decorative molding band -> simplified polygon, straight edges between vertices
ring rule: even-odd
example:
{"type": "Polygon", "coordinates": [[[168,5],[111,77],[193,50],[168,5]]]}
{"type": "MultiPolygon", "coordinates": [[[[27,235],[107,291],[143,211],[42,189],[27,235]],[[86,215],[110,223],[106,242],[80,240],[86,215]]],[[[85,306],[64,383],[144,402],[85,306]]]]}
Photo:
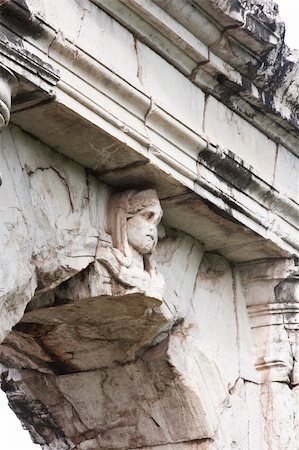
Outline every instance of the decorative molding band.
{"type": "Polygon", "coordinates": [[[263,180],[261,174],[251,166],[229,150],[213,144],[209,144],[199,155],[198,162],[202,164],[210,170],[214,172],[220,177],[235,188],[244,192],[262,206],[270,210],[276,210],[274,212],[293,226],[298,227],[299,221],[299,204],[289,199],[263,180]]]}
{"type": "Polygon", "coordinates": [[[209,143],[205,149],[199,153],[198,162],[198,176],[197,183],[209,190],[223,199],[226,197],[228,202],[239,212],[243,211],[246,216],[267,230],[268,237],[277,234],[284,241],[294,248],[299,250],[299,244],[297,238],[299,219],[299,205],[295,202],[289,199],[264,181],[258,172],[229,150],[220,147],[209,143]],[[219,187],[219,178],[226,182],[219,187]],[[273,219],[278,216],[280,221],[273,219]],[[211,173],[216,175],[211,179],[211,173]],[[250,203],[250,199],[254,201],[254,203],[250,203]]]}
{"type": "Polygon", "coordinates": [[[27,42],[26,49],[21,51],[10,48],[2,48],[0,38],[0,62],[5,59],[13,71],[49,93],[56,103],[77,114],[80,119],[89,121],[118,140],[141,154],[151,162],[157,165],[157,159],[161,169],[169,173],[182,184],[214,204],[226,213],[264,238],[273,242],[284,251],[286,255],[291,255],[298,247],[296,221],[296,205],[264,182],[258,174],[227,150],[221,149],[214,143],[209,143],[203,132],[195,132],[176,118],[156,104],[154,99],[142,90],[142,85],[137,88],[67,40],[52,31],[53,37],[49,54],[45,56],[46,63],[33,54],[37,49],[27,42]],[[234,177],[225,175],[227,167],[234,171],[234,177]]]}
{"type": "Polygon", "coordinates": [[[124,123],[112,114],[106,109],[98,104],[94,101],[86,96],[69,84],[61,80],[58,85],[59,90],[60,90],[69,96],[77,101],[88,109],[94,112],[102,118],[111,125],[117,129],[124,133],[138,143],[147,148],[150,146],[150,142],[148,138],[124,123]]]}
{"type": "MultiPolygon", "coordinates": [[[[61,80],[58,84],[58,88],[87,108],[93,111],[118,130],[144,148],[146,153],[149,149],[151,154],[142,153],[151,159],[151,155],[165,163],[177,173],[183,176],[183,184],[194,190],[194,184],[203,187],[221,200],[220,205],[217,199],[215,202],[222,210],[227,203],[238,212],[235,216],[241,223],[240,213],[264,229],[264,236],[276,241],[276,225],[273,214],[281,216],[284,225],[287,221],[295,230],[298,223],[298,211],[295,203],[291,201],[262,180],[255,170],[231,152],[207,141],[206,136],[197,134],[154,104],[150,104],[150,99],[142,94],[131,85],[122,80],[118,80],[117,76],[92,60],[89,62],[97,67],[91,66],[89,72],[91,79],[86,81],[92,82],[93,73],[101,74],[102,86],[97,83],[97,90],[117,103],[121,100],[116,97],[120,95],[133,102],[131,106],[128,102],[126,108],[139,117],[145,116],[142,122],[144,127],[139,131],[130,126],[129,122],[124,123],[104,108],[104,102],[100,104],[82,94],[85,89],[75,89],[76,81],[70,85],[61,80]],[[248,182],[247,186],[239,186],[237,181],[245,177],[248,182]],[[224,181],[219,187],[219,177],[224,181]],[[251,209],[249,199],[253,200],[251,209]],[[144,114],[147,106],[149,110],[144,114]],[[230,176],[233,170],[234,176],[230,176]],[[134,102],[136,96],[138,101],[134,102]]],[[[282,225],[279,230],[279,239],[286,242],[288,251],[293,252],[292,248],[299,248],[295,232],[285,231],[282,225]]]]}
{"type": "Polygon", "coordinates": [[[196,133],[158,106],[153,99],[83,52],[75,48],[73,44],[57,39],[51,45],[51,58],[63,76],[57,84],[56,93],[57,101],[65,102],[65,98],[61,98],[61,93],[76,101],[82,115],[82,106],[93,112],[112,128],[114,136],[136,149],[144,156],[153,162],[160,160],[167,171],[171,168],[175,178],[181,180],[183,184],[209,200],[213,197],[212,202],[226,212],[228,204],[234,218],[260,234],[265,238],[270,239],[290,254],[294,254],[294,249],[299,248],[296,237],[298,220],[296,205],[262,180],[261,176],[254,169],[228,150],[209,142],[205,135],[196,133]],[[74,59],[74,51],[76,51],[76,74],[73,69],[74,59]],[[281,225],[273,218],[278,217],[282,221],[281,225]]]}
{"type": "Polygon", "coordinates": [[[234,17],[226,17],[220,8],[216,9],[206,1],[197,2],[186,0],[183,6],[181,0],[166,2],[158,0],[144,2],[139,0],[92,0],[101,8],[135,34],[139,39],[158,53],[203,90],[213,95],[272,139],[296,153],[299,146],[297,126],[281,99],[272,99],[263,86],[255,86],[255,79],[250,72],[260,66],[263,55],[279,44],[279,37],[269,25],[246,11],[240,3],[234,17]],[[204,11],[199,3],[204,3],[204,11]],[[210,10],[211,16],[205,12],[210,10]]]}
{"type": "MultiPolygon", "coordinates": [[[[4,65],[8,70],[20,77],[24,78],[48,93],[52,94],[55,86],[60,77],[59,73],[47,62],[43,61],[47,59],[46,55],[44,55],[44,59],[37,57],[34,53],[34,47],[31,52],[22,48],[16,47],[11,43],[15,41],[8,42],[7,36],[3,37],[3,31],[0,35],[0,65],[4,65]]],[[[8,31],[5,32],[8,33],[8,37],[12,33],[8,31]]]]}
{"type": "Polygon", "coordinates": [[[287,325],[291,324],[299,326],[299,302],[294,302],[282,303],[278,302],[280,303],[276,303],[253,305],[246,307],[251,320],[251,324],[252,328],[263,327],[273,325],[287,325]]]}
{"type": "MultiPolygon", "coordinates": [[[[271,259],[263,259],[252,261],[240,263],[238,266],[243,274],[246,282],[253,283],[263,281],[273,281],[275,286],[285,280],[293,280],[298,272],[298,268],[296,265],[296,258],[273,258],[271,259]]],[[[273,294],[274,296],[274,289],[273,294]]]]}

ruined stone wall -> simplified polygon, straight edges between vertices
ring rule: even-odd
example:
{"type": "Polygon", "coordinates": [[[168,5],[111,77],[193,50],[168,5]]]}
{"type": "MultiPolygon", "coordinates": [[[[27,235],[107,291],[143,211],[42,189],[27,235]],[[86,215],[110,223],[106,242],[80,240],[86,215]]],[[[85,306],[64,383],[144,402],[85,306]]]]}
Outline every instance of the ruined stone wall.
{"type": "MultiPolygon", "coordinates": [[[[7,393],[11,406],[36,442],[49,449],[156,448],[167,445],[172,448],[218,449],[222,448],[263,449],[269,439],[269,430],[262,427],[262,415],[270,413],[265,404],[274,401],[272,412],[274,425],[281,433],[277,441],[289,449],[295,448],[296,398],[288,385],[293,366],[287,354],[294,332],[290,326],[291,336],[281,337],[275,326],[271,338],[260,327],[252,334],[242,282],[247,286],[247,266],[232,265],[220,255],[205,252],[204,246],[188,234],[168,228],[160,230],[161,238],[155,253],[158,269],[165,280],[166,288],[163,301],[145,296],[143,292],[108,298],[106,292],[93,293],[86,272],[91,270],[101,243],[111,245],[111,239],[106,230],[107,201],[112,190],[76,163],[43,145],[14,126],[10,126],[2,135],[3,210],[5,214],[3,240],[5,248],[2,258],[2,286],[6,287],[6,300],[2,306],[2,336],[6,335],[10,325],[20,320],[28,303],[25,316],[1,344],[2,387],[7,393]],[[278,338],[287,349],[279,350],[283,374],[274,379],[273,387],[260,377],[254,366],[254,335],[257,331],[257,348],[263,361],[267,352],[261,345],[264,339],[266,347],[278,338]]],[[[253,296],[254,300],[265,293],[258,287],[253,296]]],[[[273,361],[277,359],[275,347],[270,353],[273,361]]]]}
{"type": "Polygon", "coordinates": [[[158,450],[295,450],[298,446],[298,183],[298,113],[296,91],[298,66],[283,41],[283,27],[271,2],[211,0],[181,1],[64,0],[57,9],[52,2],[39,0],[5,2],[0,35],[0,171],[0,243],[0,377],[11,406],[35,442],[49,450],[149,449],[158,450]]]}
{"type": "MultiPolygon", "coordinates": [[[[5,222],[5,255],[2,285],[7,287],[7,299],[2,308],[2,335],[6,336],[10,323],[20,320],[27,302],[34,296],[27,306],[27,313],[1,345],[2,386],[8,395],[11,405],[37,442],[53,448],[95,448],[99,445],[114,448],[132,447],[211,438],[217,435],[223,439],[219,417],[232,424],[240,418],[240,409],[250,389],[258,403],[258,384],[246,383],[240,372],[240,357],[247,359],[241,348],[250,334],[248,323],[242,316],[247,313],[243,296],[238,299],[239,311],[236,316],[236,298],[241,295],[236,289],[234,270],[223,257],[204,253],[204,246],[187,234],[167,229],[157,248],[156,255],[158,267],[167,285],[163,305],[153,299],[144,300],[141,294],[115,301],[104,296],[82,299],[72,307],[64,306],[60,295],[68,289],[66,282],[58,290],[54,288],[93,263],[100,242],[109,242],[109,236],[105,232],[107,200],[111,190],[79,166],[33,139],[12,125],[1,135],[3,154],[2,168],[3,179],[5,222]],[[153,350],[146,350],[156,344],[153,350]]],[[[236,437],[238,443],[247,439],[248,414],[245,409],[236,437]]],[[[82,298],[85,294],[84,277],[79,276],[77,289],[82,298]]],[[[248,379],[254,371],[252,362],[244,366],[248,379]]],[[[251,438],[255,439],[256,429],[251,438]]]]}

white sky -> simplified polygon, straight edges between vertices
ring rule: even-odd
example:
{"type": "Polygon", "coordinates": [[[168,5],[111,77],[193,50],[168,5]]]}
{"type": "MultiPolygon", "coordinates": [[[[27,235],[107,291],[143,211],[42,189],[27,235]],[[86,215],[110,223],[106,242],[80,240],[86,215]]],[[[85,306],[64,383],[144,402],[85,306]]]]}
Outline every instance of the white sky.
{"type": "Polygon", "coordinates": [[[1,450],[40,450],[41,447],[32,443],[29,433],[23,429],[20,422],[12,411],[8,406],[6,396],[3,391],[0,390],[0,446],[1,450]]]}
{"type": "Polygon", "coordinates": [[[286,25],[286,31],[285,40],[288,46],[293,49],[299,49],[299,34],[298,30],[299,8],[299,0],[275,0],[279,7],[280,15],[282,19],[286,25]]]}
{"type": "MultiPolygon", "coordinates": [[[[41,448],[39,445],[34,445],[31,440],[28,432],[24,431],[19,421],[7,405],[6,395],[0,390],[0,448],[4,450],[37,450],[41,448]]],[[[299,0],[276,0],[276,2],[279,6],[280,14],[283,20],[286,24],[286,36],[285,38],[287,45],[291,48],[299,49],[299,34],[298,30],[299,8],[299,0]]]]}

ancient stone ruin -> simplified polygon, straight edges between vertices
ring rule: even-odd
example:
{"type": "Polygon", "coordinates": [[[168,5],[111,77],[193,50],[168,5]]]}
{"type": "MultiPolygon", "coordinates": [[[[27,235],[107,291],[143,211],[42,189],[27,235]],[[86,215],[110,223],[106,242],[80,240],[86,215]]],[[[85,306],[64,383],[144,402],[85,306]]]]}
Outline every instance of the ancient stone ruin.
{"type": "Polygon", "coordinates": [[[298,406],[299,392],[299,328],[298,235],[299,75],[298,56],[284,44],[284,29],[275,2],[259,0],[1,0],[0,5],[0,123],[1,131],[0,244],[0,382],[13,410],[36,443],[46,450],[295,450],[299,448],[298,406]]]}

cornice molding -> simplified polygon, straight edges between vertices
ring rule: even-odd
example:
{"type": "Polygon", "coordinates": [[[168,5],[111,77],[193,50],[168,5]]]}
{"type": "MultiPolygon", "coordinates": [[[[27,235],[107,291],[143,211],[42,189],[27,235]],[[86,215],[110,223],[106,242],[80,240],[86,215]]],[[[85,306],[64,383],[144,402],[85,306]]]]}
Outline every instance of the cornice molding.
{"type": "Polygon", "coordinates": [[[253,305],[248,307],[247,310],[252,322],[252,326],[253,328],[272,325],[282,325],[286,324],[286,319],[285,315],[288,315],[288,325],[297,325],[299,330],[299,325],[298,321],[299,315],[299,302],[294,302],[284,303],[280,302],[278,303],[273,303],[265,305],[264,304],[258,305],[253,305]]]}
{"type": "MultiPolygon", "coordinates": [[[[0,61],[20,78],[46,94],[29,105],[34,108],[46,101],[54,104],[51,120],[55,121],[56,108],[61,107],[70,118],[75,116],[80,121],[85,122],[105,133],[136,152],[153,165],[221,210],[227,216],[252,230],[265,239],[275,243],[284,254],[292,255],[298,247],[297,236],[298,230],[297,205],[282,195],[274,188],[263,181],[263,177],[236,157],[227,149],[220,148],[221,142],[211,142],[202,130],[195,132],[171,114],[171,110],[166,111],[140,86],[136,87],[83,51],[74,44],[44,24],[47,43],[51,43],[46,54],[36,47],[39,43],[26,41],[24,46],[15,46],[0,34],[0,61]],[[234,181],[242,177],[251,180],[248,185],[239,186],[234,181]],[[234,171],[235,179],[229,178],[225,175],[224,165],[234,171]]],[[[52,126],[60,128],[57,135],[51,133],[51,143],[38,132],[36,136],[88,167],[88,154],[93,162],[95,157],[92,149],[84,149],[84,159],[76,158],[63,138],[63,122],[52,126]]],[[[210,73],[204,72],[214,85],[213,96],[216,91],[217,78],[220,68],[237,83],[241,81],[240,74],[215,56],[209,63],[210,73]]],[[[18,115],[27,114],[28,103],[19,101],[15,106],[14,121],[23,127],[24,121],[18,121],[18,115]]],[[[202,67],[195,64],[196,71],[192,75],[195,80],[202,67]]],[[[24,129],[34,134],[31,128],[35,124],[26,124],[24,129]]],[[[237,98],[239,108],[241,101],[247,106],[246,99],[237,98]]],[[[269,118],[260,125],[269,128],[269,118]]],[[[185,41],[193,37],[187,33],[185,41]]],[[[108,4],[119,5],[118,0],[108,4]]],[[[152,6],[153,2],[141,3],[152,6]]],[[[199,45],[196,52],[201,52],[199,45]]],[[[173,27],[176,23],[170,21],[173,27]]],[[[166,19],[165,24],[170,27],[166,19]]],[[[179,39],[180,46],[184,46],[179,39]]]]}
{"type": "MultiPolygon", "coordinates": [[[[270,51],[283,45],[281,23],[269,23],[242,6],[240,1],[234,10],[230,1],[200,0],[194,2],[190,0],[165,2],[158,0],[149,1],[133,0],[91,0],[132,32],[139,39],[168,61],[203,90],[213,95],[264,133],[299,156],[298,126],[291,111],[292,100],[289,108],[285,103],[286,97],[274,98],[267,90],[268,85],[261,82],[257,85],[257,72],[261,65],[265,66],[263,70],[267,73],[266,56],[270,51]],[[231,15],[223,13],[226,9],[231,15]]],[[[286,59],[285,64],[287,70],[290,63],[286,59]]]]}
{"type": "MultiPolygon", "coordinates": [[[[18,80],[23,80],[31,85],[34,91],[38,90],[48,97],[53,96],[55,86],[60,77],[59,73],[48,63],[46,55],[39,52],[32,46],[28,45],[26,49],[24,45],[20,45],[20,38],[15,35],[12,31],[7,29],[3,26],[1,26],[0,35],[0,66],[3,66],[10,75],[13,89],[11,95],[15,97],[14,99],[13,110],[18,109],[18,103],[16,85],[18,84],[18,80]]],[[[41,101],[39,97],[37,101],[41,101]]]]}
{"type": "Polygon", "coordinates": [[[299,251],[298,241],[295,234],[290,233],[290,227],[295,229],[299,232],[298,226],[299,222],[299,205],[285,196],[274,187],[265,182],[262,177],[258,172],[229,150],[209,143],[205,149],[199,155],[198,160],[199,170],[197,183],[205,186],[207,189],[217,191],[219,198],[223,195],[232,200],[237,211],[243,211],[246,204],[246,215],[251,219],[266,229],[269,235],[278,235],[286,242],[299,251]],[[217,189],[219,177],[226,183],[217,189]],[[215,174],[214,183],[206,169],[215,174]],[[279,225],[278,216],[282,222],[279,225]],[[227,191],[223,190],[226,184],[227,191]],[[254,201],[251,205],[250,199],[254,201]]]}
{"type": "MultiPolygon", "coordinates": [[[[50,72],[51,76],[48,86],[56,96],[55,101],[72,110],[85,120],[84,111],[90,121],[90,112],[94,113],[95,121],[94,125],[98,126],[101,117],[104,130],[135,150],[153,163],[163,168],[188,188],[214,204],[227,214],[227,210],[240,223],[256,231],[265,238],[271,240],[290,254],[299,246],[296,238],[298,219],[297,205],[281,194],[274,188],[263,181],[262,176],[227,149],[220,148],[218,142],[211,142],[204,133],[196,133],[164,110],[147,94],[138,89],[66,40],[56,39],[52,41],[50,59],[55,68],[50,72]],[[234,181],[243,177],[251,182],[241,187],[234,181]],[[225,173],[227,168],[234,171],[235,178],[227,177],[225,173]],[[76,52],[76,70],[74,70],[74,52],[76,52]],[[59,71],[63,75],[58,78],[59,71]]],[[[24,65],[29,60],[28,74],[30,78],[32,71],[31,59],[26,55],[23,60],[24,65]]],[[[50,67],[49,63],[40,66],[50,67]]]]}

